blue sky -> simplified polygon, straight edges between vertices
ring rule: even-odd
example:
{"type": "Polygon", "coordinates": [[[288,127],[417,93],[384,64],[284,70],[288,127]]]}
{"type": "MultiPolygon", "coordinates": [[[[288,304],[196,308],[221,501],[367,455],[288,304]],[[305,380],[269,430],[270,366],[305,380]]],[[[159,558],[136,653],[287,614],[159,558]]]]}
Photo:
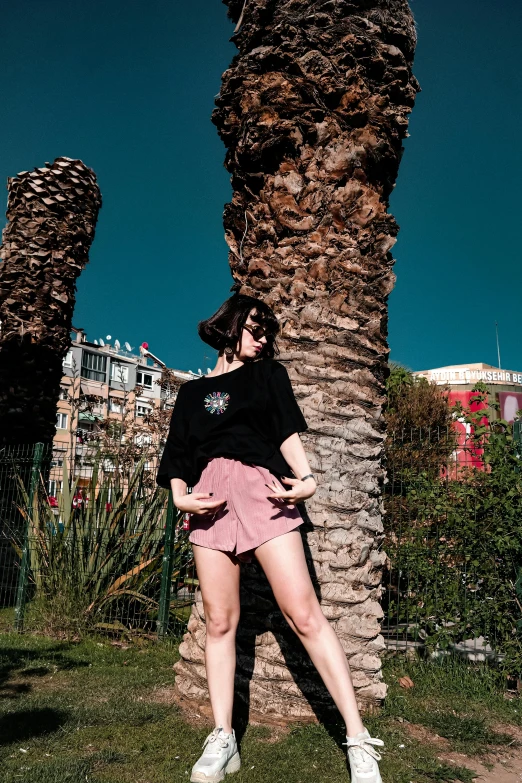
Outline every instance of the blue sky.
{"type": "MultiPolygon", "coordinates": [[[[63,155],[81,159],[96,171],[104,199],[89,264],[79,280],[74,324],[86,329],[90,339],[111,335],[136,347],[143,341],[170,366],[195,370],[214,365],[216,354],[197,338],[196,323],[213,312],[230,293],[231,282],[221,212],[230,195],[229,177],[223,166],[224,148],[209,118],[222,76],[236,49],[229,41],[233,29],[219,0],[198,0],[190,5],[164,0],[20,0],[3,8],[1,63],[4,118],[0,128],[0,180],[63,155]]],[[[484,361],[496,365],[495,319],[499,325],[502,367],[521,370],[520,327],[522,276],[517,231],[521,157],[522,79],[519,65],[522,4],[513,0],[412,0],[419,38],[414,70],[422,88],[410,121],[410,133],[390,207],[401,228],[395,249],[397,284],[390,298],[390,358],[417,370],[454,363],[484,361]]]]}

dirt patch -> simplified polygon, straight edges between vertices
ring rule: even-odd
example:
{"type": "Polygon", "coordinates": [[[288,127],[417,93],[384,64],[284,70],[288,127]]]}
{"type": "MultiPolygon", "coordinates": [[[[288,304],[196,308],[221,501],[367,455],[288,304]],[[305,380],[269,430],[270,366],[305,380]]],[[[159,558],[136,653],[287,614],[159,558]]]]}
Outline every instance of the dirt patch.
{"type": "Polygon", "coordinates": [[[514,725],[501,723],[497,723],[492,726],[494,731],[500,733],[504,733],[512,736],[516,742],[518,751],[518,744],[522,745],[522,728],[514,725]]]}
{"type": "Polygon", "coordinates": [[[439,750],[438,758],[442,761],[466,768],[477,774],[477,783],[522,783],[522,728],[507,724],[496,724],[492,727],[494,731],[511,735],[514,739],[513,744],[502,746],[494,750],[490,750],[478,759],[462,753],[450,752],[450,742],[421,725],[404,722],[403,724],[409,735],[423,744],[434,746],[439,750]]]}
{"type": "MultiPolygon", "coordinates": [[[[197,728],[207,725],[212,728],[214,724],[210,704],[203,703],[196,704],[185,699],[181,696],[174,686],[167,687],[163,686],[154,688],[142,696],[143,700],[152,703],[174,706],[182,711],[184,719],[191,726],[197,728]]],[[[249,725],[263,727],[267,731],[266,735],[256,737],[256,741],[267,743],[277,743],[290,732],[292,726],[269,725],[256,719],[256,715],[252,712],[249,717],[249,725]]]]}
{"type": "Polygon", "coordinates": [[[497,755],[496,761],[490,755],[482,760],[489,766],[478,760],[459,753],[446,753],[439,755],[439,759],[443,761],[467,768],[476,774],[477,778],[477,783],[522,783],[522,751],[518,751],[510,754],[504,751],[500,760],[497,755]]]}
{"type": "Polygon", "coordinates": [[[146,702],[167,705],[175,707],[182,712],[185,721],[191,726],[195,728],[199,728],[208,724],[211,729],[214,725],[213,718],[209,705],[196,703],[185,699],[179,693],[175,686],[156,687],[151,690],[136,697],[146,702]]]}
{"type": "Polygon", "coordinates": [[[172,706],[176,705],[174,693],[174,686],[170,687],[155,687],[142,698],[148,702],[172,706]]]}
{"type": "Polygon", "coordinates": [[[440,736],[421,725],[404,722],[404,726],[411,737],[416,740],[424,744],[438,747],[442,750],[449,749],[451,746],[450,742],[446,739],[440,736]]]}

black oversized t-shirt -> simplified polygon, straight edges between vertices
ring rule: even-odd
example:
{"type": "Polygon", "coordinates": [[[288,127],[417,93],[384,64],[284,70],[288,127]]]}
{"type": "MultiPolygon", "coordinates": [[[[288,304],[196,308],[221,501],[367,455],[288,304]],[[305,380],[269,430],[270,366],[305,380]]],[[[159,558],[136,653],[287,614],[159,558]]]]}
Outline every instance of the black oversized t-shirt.
{"type": "Polygon", "coordinates": [[[279,477],[294,475],[278,448],[293,433],[307,430],[308,426],[295,398],[286,367],[276,360],[267,358],[244,363],[241,367],[217,376],[204,376],[184,383],[179,389],[172,414],[169,433],[158,471],[157,482],[161,487],[170,488],[170,478],[181,478],[191,487],[196,484],[206,463],[214,457],[222,456],[265,467],[279,477]]]}

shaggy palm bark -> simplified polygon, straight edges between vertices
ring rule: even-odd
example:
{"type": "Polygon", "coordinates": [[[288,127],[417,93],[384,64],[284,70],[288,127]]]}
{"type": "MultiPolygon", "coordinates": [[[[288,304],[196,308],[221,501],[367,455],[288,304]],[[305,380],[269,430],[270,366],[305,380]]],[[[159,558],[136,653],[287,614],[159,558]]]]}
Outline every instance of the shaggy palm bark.
{"type": "Polygon", "coordinates": [[[3,232],[3,244],[0,250],[0,360],[0,443],[18,443],[51,442],[54,435],[63,359],[69,346],[77,278],[88,261],[88,252],[93,239],[101,198],[94,172],[78,160],[61,157],[45,167],[22,173],[8,180],[8,223],[3,232]]]}
{"type": "MultiPolygon", "coordinates": [[[[213,119],[226,146],[226,167],[232,174],[233,199],[225,208],[224,223],[235,290],[262,298],[276,309],[282,326],[281,355],[310,428],[302,440],[319,483],[316,495],[305,504],[309,516],[305,541],[309,564],[323,611],[338,634],[350,664],[361,708],[372,708],[386,695],[381,673],[380,596],[385,553],[380,550],[383,535],[382,504],[385,379],[387,372],[387,299],[395,281],[391,251],[399,228],[386,208],[397,175],[410,113],[419,87],[411,71],[416,38],[411,12],[405,0],[317,0],[246,0],[228,0],[229,15],[235,22],[245,10],[235,41],[240,51],[223,77],[213,119]]],[[[242,577],[242,620],[238,638],[238,696],[249,703],[250,715],[260,720],[314,719],[335,708],[309,660],[274,604],[270,590],[257,565],[245,568],[242,577]]],[[[203,606],[199,597],[192,614],[177,666],[177,687],[182,702],[204,704],[207,697],[203,655],[205,632],[203,606]]]]}

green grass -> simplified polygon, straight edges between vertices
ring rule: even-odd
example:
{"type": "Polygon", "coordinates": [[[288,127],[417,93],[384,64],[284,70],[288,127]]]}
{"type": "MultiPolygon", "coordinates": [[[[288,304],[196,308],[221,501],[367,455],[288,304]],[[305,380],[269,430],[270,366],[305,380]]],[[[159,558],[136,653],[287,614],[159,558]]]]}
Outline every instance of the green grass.
{"type": "Polygon", "coordinates": [[[0,608],[0,633],[6,633],[13,629],[14,625],[15,613],[14,608],[10,607],[5,608],[0,608]]]}
{"type": "MultiPolygon", "coordinates": [[[[4,783],[180,783],[187,780],[209,729],[206,724],[194,729],[185,722],[177,708],[153,694],[168,693],[174,682],[173,662],[177,659],[177,644],[144,641],[118,647],[102,636],[73,643],[11,633],[0,635],[0,780],[4,783]]],[[[454,662],[412,663],[396,659],[386,663],[385,676],[390,686],[386,706],[380,715],[366,719],[370,731],[386,741],[381,768],[385,783],[427,783],[453,781],[468,783],[473,779],[469,771],[438,761],[439,748],[412,738],[405,722],[418,723],[447,738],[451,748],[480,753],[512,739],[492,730],[496,721],[520,725],[520,699],[504,700],[500,678],[488,669],[474,671],[454,662]],[[411,691],[400,688],[397,679],[407,673],[416,685],[411,691]]],[[[342,721],[331,725],[295,725],[279,742],[268,742],[271,732],[265,727],[248,727],[241,741],[242,770],[233,777],[234,783],[325,783],[350,780],[346,768],[342,721]]]]}
{"type": "Polygon", "coordinates": [[[382,717],[393,717],[424,726],[440,736],[450,740],[455,750],[470,755],[483,753],[492,748],[508,744],[515,748],[517,744],[509,733],[492,730],[492,723],[503,723],[522,726],[522,705],[519,698],[506,699],[504,681],[500,673],[487,664],[473,667],[453,658],[446,658],[435,661],[421,661],[409,662],[396,658],[385,664],[385,677],[390,686],[382,717]],[[411,689],[403,689],[398,684],[398,678],[408,675],[416,685],[411,689]]]}

